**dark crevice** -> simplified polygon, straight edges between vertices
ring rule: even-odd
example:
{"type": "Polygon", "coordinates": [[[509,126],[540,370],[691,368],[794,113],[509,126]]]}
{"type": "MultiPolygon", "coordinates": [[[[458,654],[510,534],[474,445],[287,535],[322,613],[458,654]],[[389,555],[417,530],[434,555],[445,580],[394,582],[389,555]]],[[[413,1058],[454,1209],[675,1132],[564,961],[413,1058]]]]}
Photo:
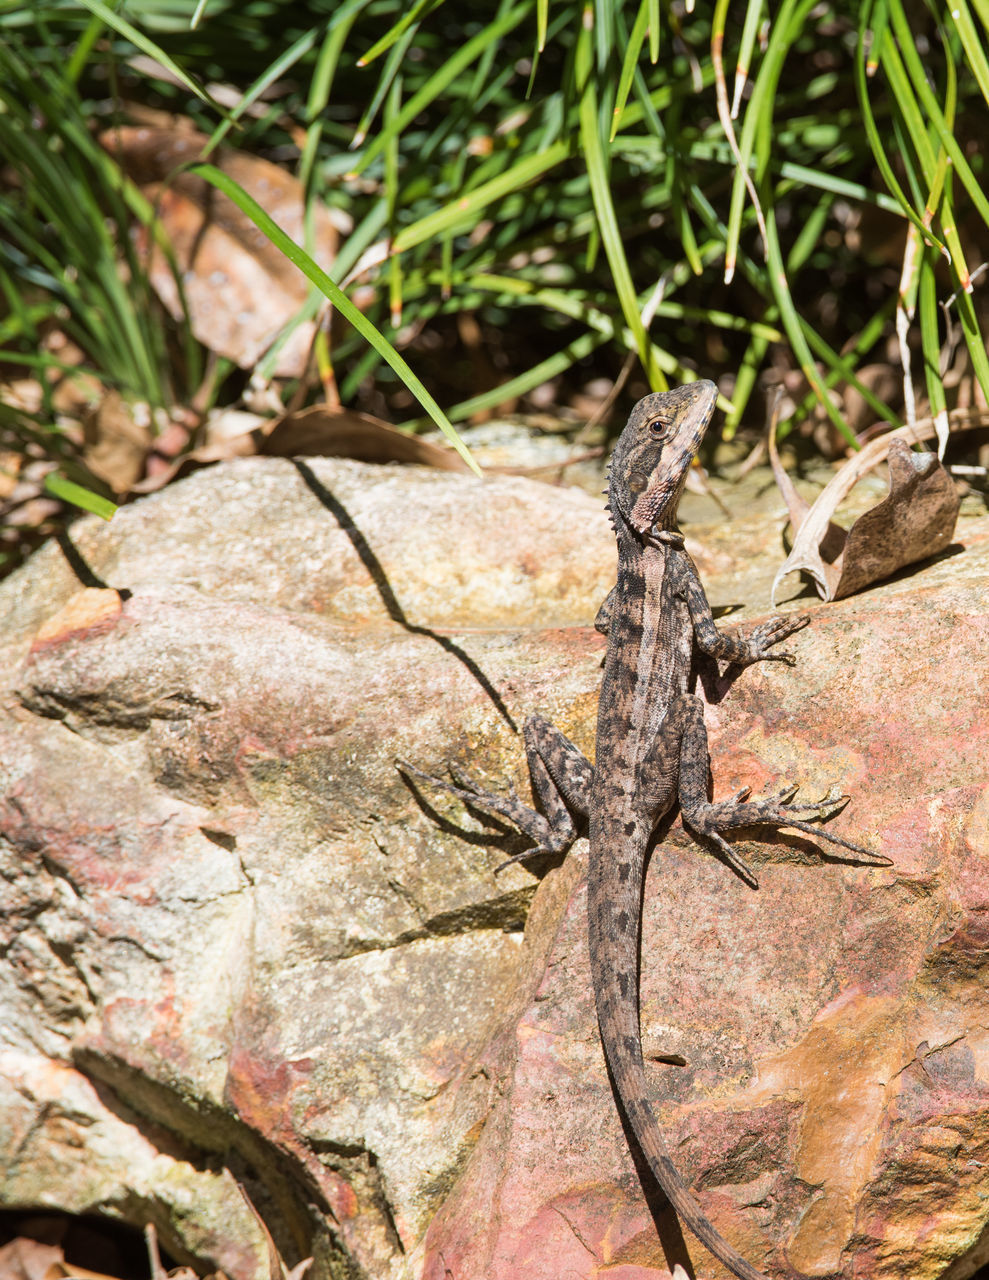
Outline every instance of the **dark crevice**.
{"type": "Polygon", "coordinates": [[[25,709],[44,718],[62,721],[69,728],[78,733],[81,724],[90,724],[136,734],[146,732],[154,720],[179,721],[191,719],[196,713],[212,714],[219,710],[221,704],[178,690],[149,704],[127,705],[109,698],[105,690],[97,694],[67,694],[30,686],[16,692],[25,709]]]}
{"type": "MultiPolygon", "coordinates": [[[[84,1048],[73,1053],[73,1064],[88,1077],[105,1108],[143,1135],[156,1149],[203,1172],[215,1173],[225,1167],[241,1186],[270,1233],[279,1254],[290,1268],[313,1253],[314,1236],[327,1236],[331,1252],[345,1268],[349,1265],[348,1253],[333,1231],[334,1216],[318,1184],[294,1159],[222,1107],[205,1099],[192,1100],[119,1060],[84,1048]]],[[[202,1270],[217,1269],[214,1259],[190,1256],[178,1238],[168,1232],[167,1224],[157,1223],[163,1245],[182,1262],[202,1270]]]]}
{"type": "MultiPolygon", "coordinates": [[[[147,1280],[149,1273],[149,1257],[143,1232],[138,1228],[114,1219],[92,1215],[76,1215],[33,1206],[0,1210],[0,1249],[18,1240],[58,1249],[71,1274],[78,1268],[120,1280],[147,1280]]],[[[159,1249],[162,1265],[169,1271],[178,1265],[166,1249],[159,1249]]],[[[11,1262],[11,1271],[0,1268],[4,1275],[22,1274],[11,1262]]],[[[35,1274],[29,1270],[23,1274],[35,1274]]]]}

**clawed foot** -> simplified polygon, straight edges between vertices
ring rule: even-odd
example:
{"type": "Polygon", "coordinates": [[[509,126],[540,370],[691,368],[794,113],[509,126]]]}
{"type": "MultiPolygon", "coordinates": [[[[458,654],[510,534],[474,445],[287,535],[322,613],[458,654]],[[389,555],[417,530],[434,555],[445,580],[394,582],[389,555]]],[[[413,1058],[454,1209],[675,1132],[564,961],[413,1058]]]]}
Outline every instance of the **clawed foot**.
{"type": "Polygon", "coordinates": [[[426,773],[401,758],[395,762],[399,770],[457,797],[465,802],[511,822],[524,834],[536,842],[535,846],[506,860],[495,869],[496,874],[509,865],[543,854],[558,854],[565,851],[551,825],[543,815],[523,804],[512,790],[508,797],[498,795],[483,788],[459,767],[451,764],[447,766],[454,783],[426,773]]]}
{"type": "Polygon", "coordinates": [[[686,817],[690,826],[717,846],[730,866],[752,887],[757,887],[758,882],[754,874],[720,832],[724,829],[761,825],[795,829],[824,840],[830,844],[847,850],[857,856],[846,860],[874,866],[892,866],[892,859],[874,853],[860,845],[829,832],[814,824],[825,822],[840,812],[848,802],[849,797],[841,794],[837,787],[833,787],[816,803],[793,805],[789,803],[797,793],[797,786],[788,786],[776,793],[753,801],[748,800],[750,788],[743,788],[728,800],[701,806],[697,812],[686,817]]]}
{"type": "Polygon", "coordinates": [[[750,648],[751,661],[779,661],[791,666],[795,664],[795,657],[787,650],[770,651],[772,647],[809,624],[810,619],[808,615],[789,616],[777,615],[756,626],[746,638],[750,648]]]}

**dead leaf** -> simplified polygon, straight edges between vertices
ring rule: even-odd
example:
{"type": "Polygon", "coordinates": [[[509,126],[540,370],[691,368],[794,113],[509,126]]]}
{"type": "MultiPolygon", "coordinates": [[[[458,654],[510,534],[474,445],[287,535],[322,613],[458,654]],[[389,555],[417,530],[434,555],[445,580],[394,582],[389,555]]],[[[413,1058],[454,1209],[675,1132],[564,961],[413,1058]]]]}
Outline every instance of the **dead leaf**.
{"type": "Polygon", "coordinates": [[[117,1277],[94,1271],[66,1261],[63,1250],[59,1245],[43,1243],[23,1235],[0,1247],[0,1279],[5,1280],[117,1280],[117,1277]]]}
{"type": "Polygon", "coordinates": [[[44,1280],[120,1280],[120,1278],[101,1272],[96,1272],[66,1261],[63,1258],[52,1263],[45,1274],[44,1280]]]}
{"type": "MultiPolygon", "coordinates": [[[[104,132],[98,140],[151,200],[157,202],[158,214],[176,255],[194,336],[207,347],[246,368],[252,368],[280,331],[296,315],[308,295],[308,281],[225,195],[190,173],[179,174],[165,187],[164,182],[177,166],[196,159],[208,139],[204,135],[177,124],[173,129],[124,125],[104,132]]],[[[209,159],[245,189],[295,242],[303,245],[303,188],[293,176],[266,160],[229,148],[220,148],[209,159]]],[[[299,325],[281,351],[276,369],[277,376],[301,376],[316,327],[312,321],[299,325]]],[[[172,315],[181,319],[183,311],[175,279],[164,255],[156,246],[150,248],[149,273],[156,292],[172,315]]],[[[314,257],[325,269],[335,256],[339,236],[326,210],[318,206],[315,213],[314,257]]]]}
{"type": "Polygon", "coordinates": [[[302,1280],[315,1259],[311,1257],[302,1260],[289,1269],[281,1257],[264,1220],[251,1200],[243,1184],[238,1182],[238,1188],[247,1207],[255,1219],[265,1238],[268,1253],[269,1273],[269,1280],[302,1280]]]}
{"type": "Polygon", "coordinates": [[[302,456],[344,457],[379,463],[392,462],[424,465],[446,470],[467,471],[467,466],[454,450],[405,433],[375,417],[342,407],[320,404],[264,421],[247,432],[214,440],[185,454],[168,467],[134,486],[133,493],[149,493],[205,465],[231,458],[260,455],[285,457],[302,456]]]}
{"type": "Polygon", "coordinates": [[[145,460],[152,443],[150,421],[141,424],[136,420],[133,406],[127,403],[117,391],[111,390],[104,395],[98,404],[83,416],[84,443],[83,457],[92,474],[105,482],[118,497],[128,492],[144,472],[145,460]]]}
{"type": "Polygon", "coordinates": [[[438,469],[465,472],[470,469],[454,450],[401,431],[377,418],[342,407],[323,404],[289,413],[262,428],[263,440],[258,452],[268,456],[334,456],[379,463],[394,462],[424,465],[438,469]]]}
{"type": "Polygon", "coordinates": [[[0,1248],[0,1275],[5,1280],[45,1280],[49,1268],[63,1258],[62,1249],[55,1245],[45,1244],[26,1237],[17,1237],[0,1248]]]}
{"type": "Polygon", "coordinates": [[[776,478],[787,504],[796,533],[793,548],[775,577],[771,596],[774,604],[779,583],[790,573],[803,570],[813,578],[822,599],[833,600],[845,597],[909,564],[939,553],[952,539],[960,501],[955,486],[934,453],[916,454],[907,442],[931,438],[936,434],[932,419],[890,432],[868,444],[839,470],[811,506],[798,496],[780,463],[772,427],[770,433],[770,454],[776,478]],[[840,502],[866,472],[888,458],[891,490],[886,498],[854,522],[848,533],[830,520],[840,502]]]}

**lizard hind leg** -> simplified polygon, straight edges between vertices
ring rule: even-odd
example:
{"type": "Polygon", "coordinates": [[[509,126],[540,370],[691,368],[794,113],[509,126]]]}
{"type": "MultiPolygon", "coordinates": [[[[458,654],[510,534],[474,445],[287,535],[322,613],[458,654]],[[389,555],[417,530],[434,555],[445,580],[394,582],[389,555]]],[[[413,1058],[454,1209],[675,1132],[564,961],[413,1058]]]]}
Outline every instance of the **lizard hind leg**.
{"type": "Polygon", "coordinates": [[[458,797],[467,804],[508,820],[535,843],[535,847],[508,860],[498,868],[542,854],[559,854],[567,851],[578,834],[573,813],[586,814],[586,798],[593,772],[592,766],[569,739],[542,717],[533,715],[525,721],[523,731],[533,791],[542,812],[525,805],[514,793],[505,796],[486,790],[458,767],[450,765],[449,771],[454,783],[426,773],[405,761],[396,762],[401,771],[458,797]]]}

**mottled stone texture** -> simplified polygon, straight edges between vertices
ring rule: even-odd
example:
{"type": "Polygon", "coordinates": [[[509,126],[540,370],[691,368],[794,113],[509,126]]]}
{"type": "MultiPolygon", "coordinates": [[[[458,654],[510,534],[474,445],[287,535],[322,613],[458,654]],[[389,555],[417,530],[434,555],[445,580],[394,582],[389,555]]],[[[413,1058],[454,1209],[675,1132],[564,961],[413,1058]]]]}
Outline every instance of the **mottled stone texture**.
{"type": "MultiPolygon", "coordinates": [[[[723,1273],[656,1203],[651,1213],[628,1154],[597,1043],[585,942],[583,846],[539,881],[521,867],[492,875],[519,839],[445,796],[407,787],[392,764],[400,755],[431,771],[451,757],[494,786],[527,785],[517,725],[538,709],[590,751],[603,644],[589,624],[614,575],[614,542],[597,501],[516,478],[490,480],[334,461],[259,460],[207,470],[119,514],[109,526],[85,519],[0,589],[0,1206],[53,1206],[153,1223],[171,1254],[244,1280],[268,1277],[265,1240],[237,1185],[246,1189],[288,1265],[314,1253],[313,1276],[413,1280],[665,1279],[678,1261],[705,1279],[723,1273]]],[[[708,709],[717,795],[792,779],[816,796],[836,781],[855,798],[835,827],[895,859],[888,871],[843,866],[803,836],[740,840],[762,883],[753,893],[675,827],[653,858],[647,885],[642,954],[643,1034],[649,1056],[682,1055],[686,1066],[654,1063],[654,1097],[676,1159],[718,1229],[773,1277],[964,1278],[974,1272],[989,1211],[989,719],[986,708],[989,519],[960,526],[960,552],[839,605],[810,606],[814,625],[790,641],[800,665],[750,669],[708,709]]],[[[739,604],[761,546],[721,535],[715,552],[696,554],[714,605],[739,604]]],[[[780,556],[766,521],[766,579],[780,556]]]]}

